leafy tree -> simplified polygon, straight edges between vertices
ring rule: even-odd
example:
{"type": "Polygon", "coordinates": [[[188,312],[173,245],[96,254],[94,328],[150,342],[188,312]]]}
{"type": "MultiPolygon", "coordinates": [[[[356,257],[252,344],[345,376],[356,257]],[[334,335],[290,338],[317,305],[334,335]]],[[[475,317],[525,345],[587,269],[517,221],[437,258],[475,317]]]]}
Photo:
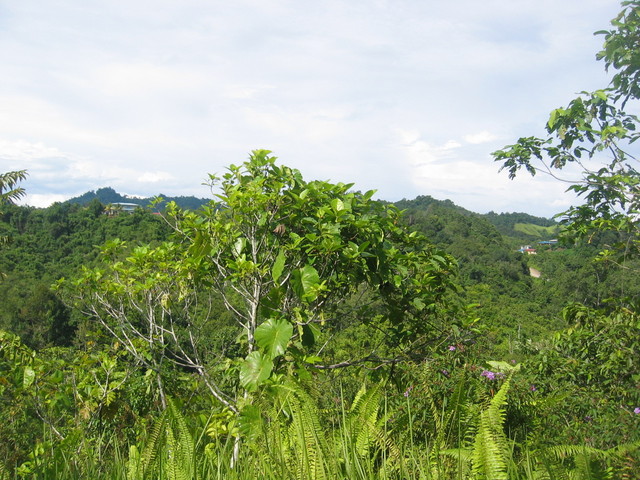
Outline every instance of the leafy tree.
{"type": "MultiPolygon", "coordinates": [[[[621,13],[611,22],[612,29],[596,33],[604,36],[603,49],[596,55],[614,75],[608,87],[594,92],[583,92],[565,107],[553,110],[546,125],[547,137],[525,137],[493,154],[512,179],[523,168],[533,175],[541,171],[569,184],[569,190],[578,194],[583,202],[561,214],[565,238],[596,244],[600,251],[596,259],[609,261],[625,270],[634,269],[637,277],[640,242],[640,176],[633,143],[639,138],[639,118],[628,112],[636,110],[640,94],[637,81],[640,74],[640,1],[623,1],[621,13]],[[579,170],[579,178],[567,178],[562,174],[569,170],[579,170]]],[[[571,254],[555,258],[563,261],[558,271],[573,271],[574,279],[559,280],[568,300],[577,295],[587,306],[576,303],[565,308],[564,321],[570,327],[558,333],[551,345],[539,349],[536,356],[530,354],[530,364],[540,373],[538,387],[552,393],[546,400],[555,400],[554,406],[543,413],[548,428],[565,424],[574,424],[569,442],[579,441],[609,447],[621,441],[637,442],[637,425],[634,418],[639,411],[637,393],[638,379],[637,351],[638,325],[637,281],[591,265],[594,275],[585,282],[587,268],[580,257],[574,262],[571,254]],[[600,299],[600,280],[624,281],[626,285],[618,285],[616,298],[600,299]],[[588,284],[595,277],[599,284],[588,284]]]]}
{"type": "MultiPolygon", "coordinates": [[[[0,207],[7,204],[13,204],[15,200],[17,200],[25,195],[25,191],[22,187],[18,187],[17,184],[25,179],[27,175],[26,170],[22,170],[18,171],[13,171],[0,174],[0,207]]],[[[0,236],[0,244],[9,242],[9,236],[0,236]]],[[[0,215],[2,212],[0,209],[0,215]]]]}
{"type": "Polygon", "coordinates": [[[215,199],[200,212],[182,211],[174,204],[169,206],[167,218],[176,231],[173,243],[135,249],[126,260],[114,263],[121,246],[114,243],[105,250],[106,269],[88,270],[70,285],[70,292],[80,306],[159,376],[167,362],[191,369],[201,376],[217,400],[234,409],[233,390],[224,391],[203,359],[200,333],[206,324],[216,320],[207,313],[209,302],[219,297],[241,331],[242,359],[238,366],[241,391],[255,391],[276,373],[290,373],[300,376],[308,375],[308,369],[333,369],[366,362],[376,365],[423,357],[427,353],[426,346],[449,333],[450,299],[454,291],[455,262],[450,256],[438,251],[416,232],[409,232],[395,207],[371,200],[373,190],[364,194],[349,191],[353,185],[304,180],[297,170],[278,165],[268,151],[258,150],[242,166],[231,166],[223,177],[209,176],[215,199]],[[332,338],[360,322],[385,333],[364,352],[353,352],[331,364],[323,364],[318,355],[332,338]]]}
{"type": "Polygon", "coordinates": [[[11,203],[25,195],[25,190],[21,187],[17,187],[18,183],[25,180],[27,175],[26,170],[20,170],[18,171],[13,171],[0,174],[0,204],[11,203]]]}
{"type": "Polygon", "coordinates": [[[632,145],[640,136],[637,130],[638,118],[626,110],[633,111],[640,97],[637,81],[640,69],[640,1],[622,1],[622,12],[611,23],[613,29],[597,32],[605,37],[603,48],[597,55],[597,59],[605,62],[605,69],[615,71],[609,87],[592,92],[583,92],[566,106],[552,111],[546,126],[547,136],[542,138],[532,136],[520,138],[516,143],[493,153],[495,160],[500,162],[512,179],[522,167],[533,175],[542,172],[569,183],[569,190],[576,192],[583,200],[582,204],[571,208],[562,214],[568,236],[580,239],[589,239],[598,232],[613,231],[618,237],[603,252],[603,258],[622,263],[631,255],[637,255],[639,246],[640,180],[632,145]],[[562,177],[560,171],[569,167],[578,168],[581,177],[576,179],[562,177]]]}

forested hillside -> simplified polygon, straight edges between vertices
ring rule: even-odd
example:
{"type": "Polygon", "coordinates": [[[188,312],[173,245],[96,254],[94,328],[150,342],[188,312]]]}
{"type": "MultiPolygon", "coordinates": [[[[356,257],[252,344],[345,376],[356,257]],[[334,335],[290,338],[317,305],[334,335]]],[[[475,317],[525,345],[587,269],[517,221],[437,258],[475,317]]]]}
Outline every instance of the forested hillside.
{"type": "MultiPolygon", "coordinates": [[[[70,312],[49,287],[61,277],[73,277],[84,266],[95,266],[102,244],[116,238],[134,245],[168,241],[172,230],[167,222],[148,208],[141,208],[132,213],[109,214],[108,206],[94,198],[83,203],[77,200],[86,196],[43,209],[14,206],[7,207],[2,218],[1,231],[13,239],[12,244],[0,252],[0,270],[7,276],[0,289],[5,300],[0,308],[0,320],[2,327],[19,335],[27,345],[36,348],[51,345],[69,345],[73,342],[70,312]],[[37,305],[45,305],[52,313],[38,312],[37,305]],[[41,317],[42,321],[26,320],[24,316],[41,317]],[[48,325],[55,330],[46,331],[48,325]]],[[[540,294],[529,273],[529,258],[516,250],[483,216],[466,211],[448,201],[438,201],[429,197],[420,197],[414,200],[397,202],[396,206],[404,211],[403,222],[424,234],[433,244],[455,257],[459,267],[459,283],[464,287],[466,302],[478,304],[487,323],[499,328],[502,336],[530,333],[542,336],[550,331],[541,326],[541,316],[547,319],[557,317],[566,297],[567,288],[555,300],[542,302],[536,296],[540,294]]],[[[566,276],[557,265],[551,258],[568,255],[554,251],[536,263],[547,261],[548,267],[543,268],[547,279],[563,277],[562,285],[568,285],[577,266],[566,261],[566,276]]],[[[590,265],[590,256],[584,252],[576,257],[582,269],[590,265]]],[[[101,189],[97,192],[113,192],[107,198],[117,202],[127,198],[110,189],[101,189]]],[[[517,214],[518,219],[529,219],[523,214],[517,214]]],[[[556,286],[552,292],[560,292],[556,286]]]]}
{"type": "Polygon", "coordinates": [[[194,196],[183,196],[171,197],[160,193],[155,197],[143,197],[124,195],[117,192],[112,187],[104,187],[70,199],[68,203],[76,203],[85,206],[95,199],[104,205],[119,203],[128,203],[137,204],[143,207],[148,207],[153,203],[157,209],[161,209],[169,202],[174,202],[183,208],[190,209],[198,209],[207,203],[207,199],[198,198],[194,196]],[[158,202],[155,202],[156,199],[162,199],[158,202]]]}
{"type": "Polygon", "coordinates": [[[572,186],[582,202],[552,221],[520,213],[480,215],[426,195],[394,204],[373,200],[374,191],[356,192],[353,184],[306,180],[298,170],[280,164],[269,150],[255,150],[247,161],[208,178],[217,195],[195,208],[170,202],[131,211],[109,208],[111,202],[136,203],[108,188],[42,209],[17,206],[28,171],[0,172],[0,480],[16,478],[51,479],[252,479],[633,479],[640,470],[640,241],[637,161],[624,150],[639,138],[638,119],[623,110],[638,101],[640,2],[629,1],[607,32],[600,58],[615,73],[610,88],[584,94],[551,113],[546,138],[524,137],[492,154],[510,176],[574,165],[584,172],[572,186]]]}

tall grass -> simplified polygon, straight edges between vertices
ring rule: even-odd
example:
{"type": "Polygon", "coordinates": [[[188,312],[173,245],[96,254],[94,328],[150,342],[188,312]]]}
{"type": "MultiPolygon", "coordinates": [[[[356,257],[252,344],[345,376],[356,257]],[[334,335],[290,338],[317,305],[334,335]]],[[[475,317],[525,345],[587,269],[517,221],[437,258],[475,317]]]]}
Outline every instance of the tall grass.
{"type": "Polygon", "coordinates": [[[7,466],[0,467],[0,480],[22,478],[67,480],[80,478],[126,480],[169,479],[279,480],[316,479],[380,480],[545,479],[603,479],[632,478],[638,466],[638,445],[627,445],[608,451],[577,446],[558,446],[541,451],[516,444],[506,436],[503,428],[504,411],[509,385],[508,379],[487,403],[475,409],[463,404],[463,396],[441,408],[431,405],[427,411],[415,411],[409,395],[401,416],[378,386],[362,389],[349,404],[343,401],[333,423],[326,420],[326,413],[301,386],[288,385],[250,408],[246,418],[239,418],[226,435],[211,435],[209,426],[193,428],[180,408],[170,401],[165,411],[136,445],[118,445],[107,437],[90,440],[80,437],[57,443],[47,440],[35,449],[30,463],[10,472],[7,466]],[[435,431],[416,431],[420,416],[431,415],[435,431]],[[238,435],[242,443],[237,463],[232,466],[231,461],[238,435]]]}

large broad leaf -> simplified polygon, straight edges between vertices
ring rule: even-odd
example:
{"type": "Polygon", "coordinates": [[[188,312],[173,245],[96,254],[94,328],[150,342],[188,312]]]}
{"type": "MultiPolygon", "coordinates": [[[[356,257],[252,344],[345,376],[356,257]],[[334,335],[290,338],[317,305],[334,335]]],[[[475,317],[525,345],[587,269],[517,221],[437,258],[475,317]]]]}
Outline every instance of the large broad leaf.
{"type": "Polygon", "coordinates": [[[238,428],[245,438],[254,438],[260,435],[263,426],[263,422],[260,410],[256,405],[245,405],[240,412],[237,419],[238,424],[238,428]]]}
{"type": "Polygon", "coordinates": [[[312,265],[307,265],[299,269],[294,271],[292,275],[292,285],[298,297],[304,301],[314,301],[317,297],[318,293],[317,292],[320,280],[317,270],[312,265]]]}
{"type": "Polygon", "coordinates": [[[269,319],[256,328],[254,335],[255,340],[257,344],[265,353],[268,358],[272,359],[280,355],[284,354],[287,344],[293,333],[293,326],[285,320],[269,319]]]}
{"type": "Polygon", "coordinates": [[[302,342],[303,346],[308,347],[312,347],[315,343],[315,339],[319,336],[320,332],[319,328],[315,325],[311,324],[305,324],[298,328],[301,334],[302,342]]]}
{"type": "Polygon", "coordinates": [[[247,356],[240,368],[240,382],[244,388],[249,391],[255,391],[259,385],[269,378],[273,367],[273,364],[271,360],[258,351],[254,351],[247,356]]]}

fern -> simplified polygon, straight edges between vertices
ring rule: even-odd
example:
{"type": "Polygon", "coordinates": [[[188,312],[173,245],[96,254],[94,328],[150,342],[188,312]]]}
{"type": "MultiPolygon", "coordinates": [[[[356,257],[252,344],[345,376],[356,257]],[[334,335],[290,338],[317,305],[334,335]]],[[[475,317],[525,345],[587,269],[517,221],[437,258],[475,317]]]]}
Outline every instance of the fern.
{"type": "MultiPolygon", "coordinates": [[[[559,465],[569,460],[573,466],[564,465],[559,469],[566,472],[569,478],[574,478],[596,480],[608,480],[613,478],[613,467],[616,463],[620,467],[619,471],[624,472],[629,464],[633,464],[633,458],[628,454],[638,451],[640,443],[623,444],[607,450],[603,450],[583,445],[560,445],[547,448],[539,452],[541,457],[545,458],[550,457],[559,465]]],[[[546,461],[545,466],[548,473],[554,470],[551,462],[546,461]]]]}
{"type": "MultiPolygon", "coordinates": [[[[431,445],[429,451],[429,471],[434,478],[441,478],[453,466],[451,460],[445,465],[442,461],[443,456],[451,459],[459,471],[463,471],[467,465],[471,465],[471,451],[459,448],[454,448],[458,441],[464,426],[474,422],[477,415],[473,406],[469,404],[468,395],[468,385],[464,376],[460,376],[453,393],[442,406],[438,406],[435,401],[436,397],[427,384],[426,389],[429,411],[433,421],[435,435],[431,440],[431,445]]],[[[476,431],[473,427],[466,429],[468,437],[468,443],[472,443],[476,431]]]]}
{"type": "Polygon", "coordinates": [[[161,450],[161,436],[164,431],[164,427],[166,420],[164,412],[155,423],[150,433],[142,452],[134,445],[129,448],[129,460],[127,463],[127,480],[143,480],[152,476],[161,450]]]}
{"type": "Polygon", "coordinates": [[[195,472],[195,443],[192,435],[188,428],[183,415],[171,399],[167,399],[168,405],[167,404],[168,421],[166,425],[167,456],[165,462],[169,480],[188,480],[194,478],[195,472]]]}
{"type": "Polygon", "coordinates": [[[480,412],[479,423],[473,445],[473,472],[479,478],[485,478],[489,480],[508,480],[508,463],[507,459],[508,443],[503,427],[505,418],[505,406],[511,379],[510,375],[489,403],[488,407],[480,412]]]}
{"type": "Polygon", "coordinates": [[[349,427],[356,431],[356,452],[362,457],[369,454],[369,449],[376,440],[378,433],[377,421],[378,419],[380,398],[378,386],[368,390],[363,386],[356,396],[350,410],[349,421],[349,427]]]}
{"type": "Polygon", "coordinates": [[[183,415],[171,399],[167,399],[167,407],[160,417],[155,421],[141,454],[137,446],[130,446],[129,459],[127,463],[127,480],[140,480],[153,479],[166,476],[169,480],[189,480],[195,477],[196,467],[195,442],[188,428],[183,415]]]}
{"type": "Polygon", "coordinates": [[[297,477],[313,480],[323,480],[328,478],[325,467],[327,447],[325,433],[321,426],[317,413],[317,408],[312,398],[301,389],[297,389],[294,394],[289,396],[288,400],[292,419],[290,427],[290,444],[293,456],[297,461],[296,469],[297,477]]]}

